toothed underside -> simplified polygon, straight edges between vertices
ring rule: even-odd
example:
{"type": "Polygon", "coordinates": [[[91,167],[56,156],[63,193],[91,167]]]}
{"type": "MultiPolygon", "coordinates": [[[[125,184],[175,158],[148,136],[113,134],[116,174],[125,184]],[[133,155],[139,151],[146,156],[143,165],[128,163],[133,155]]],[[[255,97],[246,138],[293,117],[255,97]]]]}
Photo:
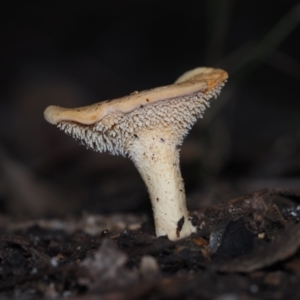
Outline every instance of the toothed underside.
{"type": "Polygon", "coordinates": [[[72,122],[60,122],[57,126],[69,135],[78,140],[87,147],[99,152],[107,151],[115,155],[120,154],[124,156],[128,155],[130,145],[135,138],[138,138],[139,130],[146,127],[150,130],[156,130],[162,127],[172,127],[174,134],[178,136],[178,144],[180,144],[185,136],[198,118],[202,118],[204,111],[209,105],[209,100],[213,97],[217,97],[225,83],[221,83],[209,92],[205,93],[200,92],[195,94],[177,98],[173,98],[146,105],[126,114],[114,113],[106,116],[100,121],[92,125],[84,125],[72,122]]]}

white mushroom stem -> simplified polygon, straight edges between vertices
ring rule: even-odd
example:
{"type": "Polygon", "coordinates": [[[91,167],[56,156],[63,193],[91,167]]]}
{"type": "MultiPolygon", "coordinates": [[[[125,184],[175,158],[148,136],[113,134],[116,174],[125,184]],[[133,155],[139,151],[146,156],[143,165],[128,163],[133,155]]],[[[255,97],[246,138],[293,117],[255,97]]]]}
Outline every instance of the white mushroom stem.
{"type": "Polygon", "coordinates": [[[139,133],[130,147],[129,155],[140,173],[148,189],[152,205],[156,232],[156,236],[162,236],[167,235],[170,240],[176,240],[190,236],[196,229],[191,223],[188,214],[183,179],[181,175],[179,161],[179,150],[178,137],[171,132],[171,128],[165,128],[160,130],[146,130],[139,133]]]}

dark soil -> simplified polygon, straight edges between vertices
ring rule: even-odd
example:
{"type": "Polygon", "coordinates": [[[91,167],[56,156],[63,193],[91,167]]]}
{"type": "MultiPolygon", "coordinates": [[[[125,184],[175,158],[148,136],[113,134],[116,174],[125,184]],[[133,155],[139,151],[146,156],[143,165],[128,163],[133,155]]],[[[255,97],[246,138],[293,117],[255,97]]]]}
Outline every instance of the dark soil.
{"type": "Polygon", "coordinates": [[[0,299],[35,299],[46,298],[91,299],[219,299],[300,299],[299,283],[300,279],[300,197],[282,190],[264,190],[237,199],[198,211],[193,213],[193,221],[198,225],[198,233],[187,239],[172,243],[165,237],[155,238],[152,222],[144,216],[132,215],[118,215],[104,216],[85,214],[80,218],[46,219],[17,224],[11,220],[2,218],[1,222],[2,234],[0,240],[0,299]]]}

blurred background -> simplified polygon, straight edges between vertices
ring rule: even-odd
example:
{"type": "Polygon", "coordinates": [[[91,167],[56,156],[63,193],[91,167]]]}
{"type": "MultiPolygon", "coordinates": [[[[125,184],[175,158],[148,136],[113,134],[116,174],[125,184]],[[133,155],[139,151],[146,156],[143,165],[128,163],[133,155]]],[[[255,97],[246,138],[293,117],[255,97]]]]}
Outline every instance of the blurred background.
{"type": "Polygon", "coordinates": [[[98,213],[123,212],[151,212],[147,192],[141,178],[129,159],[96,153],[86,149],[43,119],[43,109],[52,104],[69,107],[81,106],[125,95],[134,91],[169,84],[184,72],[199,66],[219,67],[229,72],[230,77],[220,97],[215,100],[203,119],[198,121],[184,142],[181,153],[181,164],[190,209],[195,209],[264,188],[284,187],[300,193],[300,1],[253,0],[249,1],[219,0],[177,1],[134,1],[128,0],[98,1],[56,1],[24,2],[13,7],[0,9],[5,17],[0,40],[0,214],[18,217],[37,217],[86,211],[98,213]]]}

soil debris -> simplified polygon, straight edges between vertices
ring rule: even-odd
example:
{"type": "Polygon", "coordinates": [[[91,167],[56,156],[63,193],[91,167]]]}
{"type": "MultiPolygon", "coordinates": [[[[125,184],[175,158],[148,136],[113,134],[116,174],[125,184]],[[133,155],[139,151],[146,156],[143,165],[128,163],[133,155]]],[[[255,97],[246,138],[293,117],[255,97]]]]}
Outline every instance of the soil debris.
{"type": "Polygon", "coordinates": [[[227,202],[194,212],[198,232],[189,238],[173,242],[164,237],[156,238],[153,233],[153,223],[144,216],[129,217],[128,215],[108,216],[84,215],[85,220],[93,219],[93,229],[80,219],[60,220],[40,220],[11,227],[8,220],[1,228],[0,245],[0,299],[30,299],[51,298],[86,299],[126,299],[229,299],[255,299],[259,298],[273,299],[287,296],[291,299],[299,299],[298,284],[300,277],[300,225],[298,216],[300,197],[283,190],[264,190],[227,202]],[[130,224],[135,224],[135,230],[129,230],[130,224]],[[114,221],[120,225],[113,225],[114,221]]]}

